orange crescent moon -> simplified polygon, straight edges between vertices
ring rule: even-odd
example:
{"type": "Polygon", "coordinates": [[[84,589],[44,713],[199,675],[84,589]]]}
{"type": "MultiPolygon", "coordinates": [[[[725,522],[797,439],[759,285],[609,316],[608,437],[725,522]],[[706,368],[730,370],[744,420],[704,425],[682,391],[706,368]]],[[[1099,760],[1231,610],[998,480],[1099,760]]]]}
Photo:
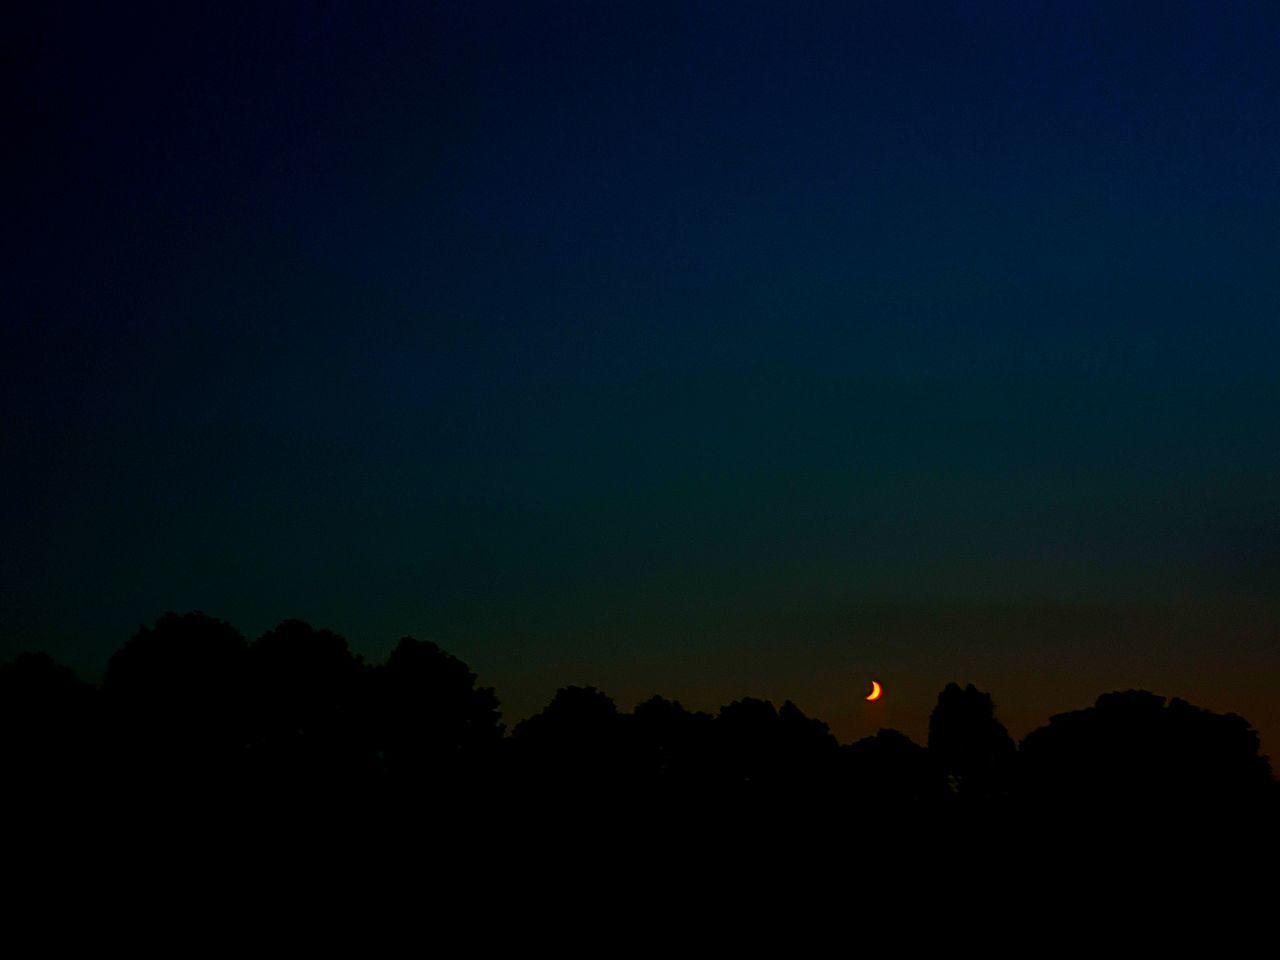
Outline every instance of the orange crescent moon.
{"type": "Polygon", "coordinates": [[[868,701],[878,701],[882,696],[882,688],[878,681],[873,680],[871,690],[865,699],[868,701]]]}

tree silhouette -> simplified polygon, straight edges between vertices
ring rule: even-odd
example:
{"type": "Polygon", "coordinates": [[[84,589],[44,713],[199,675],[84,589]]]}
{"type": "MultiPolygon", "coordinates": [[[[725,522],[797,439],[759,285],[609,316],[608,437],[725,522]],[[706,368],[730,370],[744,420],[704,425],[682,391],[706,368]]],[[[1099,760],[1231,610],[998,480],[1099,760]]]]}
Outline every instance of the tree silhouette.
{"type": "Polygon", "coordinates": [[[720,708],[715,723],[720,772],[727,782],[734,785],[770,785],[776,781],[781,757],[781,732],[777,710],[770,701],[747,697],[734,701],[720,708]]]}
{"type": "Polygon", "coordinates": [[[687,787],[706,783],[711,777],[710,763],[713,748],[714,720],[710,713],[689,711],[677,702],[656,695],[636,706],[633,712],[633,738],[636,765],[640,776],[655,784],[670,787],[687,787]]]}
{"type": "Polygon", "coordinates": [[[517,724],[513,732],[512,745],[521,776],[527,781],[541,784],[544,788],[562,786],[577,790],[617,784],[631,768],[630,745],[627,741],[625,724],[613,700],[593,686],[569,686],[558,690],[543,711],[517,724]]]}
{"type": "Polygon", "coordinates": [[[368,713],[368,684],[362,660],[352,654],[345,639],[332,631],[314,628],[302,620],[286,620],[257,639],[249,648],[253,719],[251,746],[254,764],[261,773],[314,785],[317,780],[346,786],[351,776],[372,763],[373,751],[368,713]]]}
{"type": "Polygon", "coordinates": [[[1052,716],[1048,724],[1030,733],[1021,744],[1022,786],[1029,803],[1068,805],[1081,809],[1153,810],[1262,800],[1273,792],[1269,760],[1260,754],[1258,734],[1244,719],[1234,714],[1216,714],[1175,698],[1171,700],[1147,691],[1134,690],[1101,695],[1093,707],[1052,716]]]}
{"type": "Polygon", "coordinates": [[[118,758],[136,779],[166,781],[179,776],[209,780],[225,777],[243,760],[252,727],[247,645],[242,635],[227,623],[198,612],[181,615],[166,613],[151,628],[144,626],[109,659],[104,678],[104,695],[118,758]]]}
{"type": "Polygon", "coordinates": [[[943,799],[947,788],[930,751],[895,729],[882,729],[874,735],[840,748],[841,770],[840,785],[843,792],[860,806],[896,810],[905,806],[917,808],[937,803],[943,799]]]}
{"type": "Polygon", "coordinates": [[[390,775],[398,781],[419,784],[478,773],[484,763],[493,764],[504,735],[498,700],[492,688],[476,687],[477,677],[463,661],[441,650],[436,644],[405,637],[398,642],[385,663],[373,671],[373,711],[376,718],[376,737],[390,775]]]}
{"type": "Polygon", "coordinates": [[[963,688],[950,682],[940,694],[929,721],[928,748],[931,756],[958,795],[967,799],[992,798],[1007,789],[1016,747],[1006,729],[995,717],[993,699],[970,684],[963,688]]]}
{"type": "Polygon", "coordinates": [[[777,710],[770,701],[744,697],[722,707],[715,721],[715,738],[719,755],[718,768],[726,782],[765,790],[809,788],[832,774],[837,742],[824,722],[808,717],[789,699],[777,710]]]}

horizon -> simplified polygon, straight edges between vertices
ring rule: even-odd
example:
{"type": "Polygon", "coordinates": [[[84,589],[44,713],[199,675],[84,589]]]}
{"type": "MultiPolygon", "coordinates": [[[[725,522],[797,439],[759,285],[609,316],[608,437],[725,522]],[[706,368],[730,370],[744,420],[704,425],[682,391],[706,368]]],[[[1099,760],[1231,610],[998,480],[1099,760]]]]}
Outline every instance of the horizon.
{"type": "MultiPolygon", "coordinates": [[[[971,683],[993,698],[996,718],[1019,745],[1028,734],[1047,725],[1054,716],[1091,707],[1099,697],[1112,693],[1147,691],[1168,700],[1179,699],[1215,713],[1240,715],[1260,735],[1262,755],[1268,756],[1266,728],[1250,711],[1185,692],[1148,688],[1139,682],[1098,687],[1091,695],[1084,692],[1072,702],[1068,694],[1052,709],[1037,713],[1042,705],[1032,703],[1009,709],[999,690],[969,677],[912,677],[904,684],[905,692],[882,676],[866,676],[861,689],[849,689],[845,698],[821,701],[826,707],[788,694],[780,687],[759,686],[738,691],[731,680],[721,679],[708,685],[672,677],[665,688],[647,689],[632,671],[620,676],[616,687],[589,679],[590,671],[578,672],[575,679],[557,683],[543,677],[544,683],[530,685],[528,689],[547,691],[540,700],[530,696],[513,711],[509,708],[501,686],[493,682],[463,655],[459,658],[477,673],[477,684],[494,689],[507,737],[516,725],[543,710],[557,691],[569,687],[589,687],[601,691],[626,713],[655,696],[679,703],[687,709],[716,715],[726,704],[743,699],[758,699],[778,706],[792,701],[808,716],[825,723],[840,744],[851,744],[886,729],[901,732],[920,745],[926,744],[929,718],[939,692],[952,682],[962,687],[971,683]],[[868,703],[864,697],[873,678],[885,686],[883,699],[868,703]],[[907,700],[905,707],[897,702],[901,695],[907,700]]],[[[380,651],[367,644],[358,645],[337,629],[354,654],[370,667],[381,664],[402,636],[437,643],[435,638],[403,633],[380,651]]],[[[248,643],[286,622],[301,621],[318,630],[330,630],[330,626],[295,617],[286,617],[259,630],[242,632],[248,643]]],[[[81,680],[100,686],[106,666],[105,660],[98,670],[83,669],[69,663],[81,680]]],[[[240,631],[235,622],[204,611],[189,611],[207,614],[240,631]]],[[[446,644],[438,644],[445,653],[460,656],[446,644]]],[[[150,621],[139,626],[150,629],[150,621]]]]}

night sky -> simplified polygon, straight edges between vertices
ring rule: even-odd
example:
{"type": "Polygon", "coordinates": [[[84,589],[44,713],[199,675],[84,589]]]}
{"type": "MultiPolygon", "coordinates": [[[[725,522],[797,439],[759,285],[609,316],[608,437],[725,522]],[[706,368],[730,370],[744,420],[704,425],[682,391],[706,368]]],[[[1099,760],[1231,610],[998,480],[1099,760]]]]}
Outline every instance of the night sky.
{"type": "Polygon", "coordinates": [[[338,4],[36,4],[4,30],[6,192],[0,382],[0,657],[43,648],[95,679],[115,647],[164,611],[206,610],[254,636],[287,616],[335,629],[375,661],[404,633],[439,642],[496,687],[510,725],[569,683],[599,685],[627,708],[656,692],[705,709],[744,695],[793,700],[847,740],[893,725],[920,739],[936,692],[950,679],[988,689],[1015,737],[1107,690],[1142,687],[1248,717],[1280,752],[1280,5],[1269,2],[735,2],[338,4]],[[875,708],[861,701],[872,676],[887,690],[875,708]]]}

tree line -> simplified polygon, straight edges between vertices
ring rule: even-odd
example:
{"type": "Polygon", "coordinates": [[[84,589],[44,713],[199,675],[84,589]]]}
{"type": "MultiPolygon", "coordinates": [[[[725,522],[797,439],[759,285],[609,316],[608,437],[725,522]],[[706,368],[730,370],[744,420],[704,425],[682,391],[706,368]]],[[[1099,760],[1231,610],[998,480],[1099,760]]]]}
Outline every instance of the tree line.
{"type": "Polygon", "coordinates": [[[945,813],[1062,809],[1194,809],[1210,804],[1271,810],[1277,789],[1256,732],[1246,720],[1145,691],[1107,692],[1086,708],[1056,715],[1017,744],[997,718],[992,697],[971,685],[947,684],[931,713],[925,745],[891,729],[847,745],[793,703],[742,697],[709,714],[656,695],[627,713],[595,687],[564,686],[540,712],[505,730],[496,694],[465,663],[429,642],[403,637],[382,663],[366,663],[338,634],[289,619],[250,642],[228,623],[201,613],[169,614],[140,630],[109,658],[101,684],[88,684],[44,653],[24,653],[0,667],[0,758],[9,797],[35,799],[108,791],[130,796],[305,796],[377,798],[395,803],[466,806],[499,796],[530,804],[602,806],[639,802],[674,811],[714,802],[945,813]]]}

